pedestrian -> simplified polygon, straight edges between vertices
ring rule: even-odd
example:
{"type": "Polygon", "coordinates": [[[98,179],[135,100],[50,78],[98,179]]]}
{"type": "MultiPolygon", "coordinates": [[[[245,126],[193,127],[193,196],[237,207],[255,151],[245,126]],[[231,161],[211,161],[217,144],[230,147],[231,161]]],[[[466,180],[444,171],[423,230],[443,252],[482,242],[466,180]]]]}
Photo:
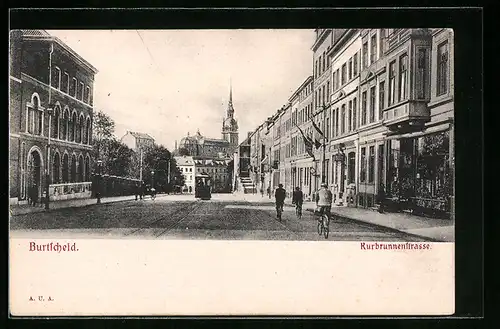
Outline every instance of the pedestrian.
{"type": "Polygon", "coordinates": [[[38,188],[37,184],[34,184],[32,188],[32,197],[31,195],[32,201],[32,205],[35,206],[37,205],[38,201],[38,188]]]}
{"type": "Polygon", "coordinates": [[[286,190],[284,189],[282,184],[279,184],[279,185],[275,192],[275,198],[277,215],[277,219],[280,220],[281,220],[281,213],[283,212],[284,202],[284,201],[286,197],[286,190]]]}
{"type": "Polygon", "coordinates": [[[138,196],[140,192],[139,191],[140,188],[138,183],[136,183],[134,187],[135,197],[136,202],[138,200],[138,196]]]}
{"type": "Polygon", "coordinates": [[[386,200],[385,188],[384,184],[381,183],[379,189],[377,196],[377,200],[379,205],[378,210],[379,213],[384,213],[385,209],[385,198],[386,200]]]}

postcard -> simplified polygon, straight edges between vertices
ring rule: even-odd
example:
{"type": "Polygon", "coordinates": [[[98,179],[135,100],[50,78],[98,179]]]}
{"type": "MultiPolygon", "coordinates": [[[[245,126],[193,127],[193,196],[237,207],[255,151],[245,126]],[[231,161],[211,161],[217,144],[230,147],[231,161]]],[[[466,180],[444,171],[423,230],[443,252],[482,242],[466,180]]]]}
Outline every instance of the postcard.
{"type": "Polygon", "coordinates": [[[9,295],[10,314],[14,316],[349,316],[452,315],[455,311],[454,30],[447,28],[334,29],[104,30],[10,30],[9,191],[10,200],[9,295]]]}

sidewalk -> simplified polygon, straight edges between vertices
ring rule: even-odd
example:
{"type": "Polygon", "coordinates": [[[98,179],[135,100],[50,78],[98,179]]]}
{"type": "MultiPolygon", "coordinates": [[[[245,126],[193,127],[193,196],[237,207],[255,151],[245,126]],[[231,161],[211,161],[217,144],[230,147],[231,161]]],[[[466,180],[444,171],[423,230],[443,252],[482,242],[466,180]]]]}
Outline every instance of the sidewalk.
{"type": "MultiPolygon", "coordinates": [[[[48,210],[45,209],[45,204],[43,203],[36,206],[22,205],[10,205],[10,213],[12,216],[25,214],[42,212],[46,211],[50,211],[56,209],[77,207],[81,207],[90,205],[97,204],[97,198],[90,198],[88,199],[77,199],[71,200],[51,201],[49,207],[51,208],[48,210]]],[[[127,196],[107,197],[101,198],[101,204],[109,203],[132,200],[135,200],[135,195],[127,196]]]]}
{"type": "MultiPolygon", "coordinates": [[[[454,221],[443,219],[430,218],[413,215],[406,213],[380,213],[376,211],[367,209],[342,206],[333,206],[331,212],[338,216],[349,220],[381,227],[392,230],[402,232],[437,242],[455,242],[455,232],[454,221]]],[[[304,209],[308,211],[313,211],[316,207],[315,203],[311,202],[304,203],[304,209]]]]}

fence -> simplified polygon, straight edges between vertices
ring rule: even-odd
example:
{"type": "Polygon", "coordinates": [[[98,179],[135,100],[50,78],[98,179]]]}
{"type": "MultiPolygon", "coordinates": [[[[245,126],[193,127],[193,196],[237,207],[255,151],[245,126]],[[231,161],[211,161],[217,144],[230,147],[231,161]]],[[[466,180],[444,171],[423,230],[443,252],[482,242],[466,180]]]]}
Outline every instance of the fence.
{"type": "Polygon", "coordinates": [[[96,197],[96,192],[99,186],[102,197],[119,196],[134,195],[136,192],[136,186],[141,183],[139,179],[106,175],[102,175],[101,177],[97,176],[92,176],[92,197],[96,197]]]}

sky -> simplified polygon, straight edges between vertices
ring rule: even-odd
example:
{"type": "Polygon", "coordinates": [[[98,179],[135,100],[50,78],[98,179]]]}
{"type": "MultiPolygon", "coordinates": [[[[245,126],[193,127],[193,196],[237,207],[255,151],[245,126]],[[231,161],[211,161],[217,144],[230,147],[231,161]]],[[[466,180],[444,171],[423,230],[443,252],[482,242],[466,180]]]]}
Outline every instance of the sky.
{"type": "Polygon", "coordinates": [[[47,32],[59,38],[98,70],[94,85],[94,108],[108,114],[116,123],[115,135],[119,138],[128,130],[149,133],[156,141],[170,149],[189,132],[194,135],[198,128],[205,137],[221,138],[222,121],[226,114],[230,85],[232,83],[235,117],[238,121],[240,142],[252,131],[285,104],[293,93],[312,72],[312,46],[314,39],[314,30],[48,30],[47,32]]]}

